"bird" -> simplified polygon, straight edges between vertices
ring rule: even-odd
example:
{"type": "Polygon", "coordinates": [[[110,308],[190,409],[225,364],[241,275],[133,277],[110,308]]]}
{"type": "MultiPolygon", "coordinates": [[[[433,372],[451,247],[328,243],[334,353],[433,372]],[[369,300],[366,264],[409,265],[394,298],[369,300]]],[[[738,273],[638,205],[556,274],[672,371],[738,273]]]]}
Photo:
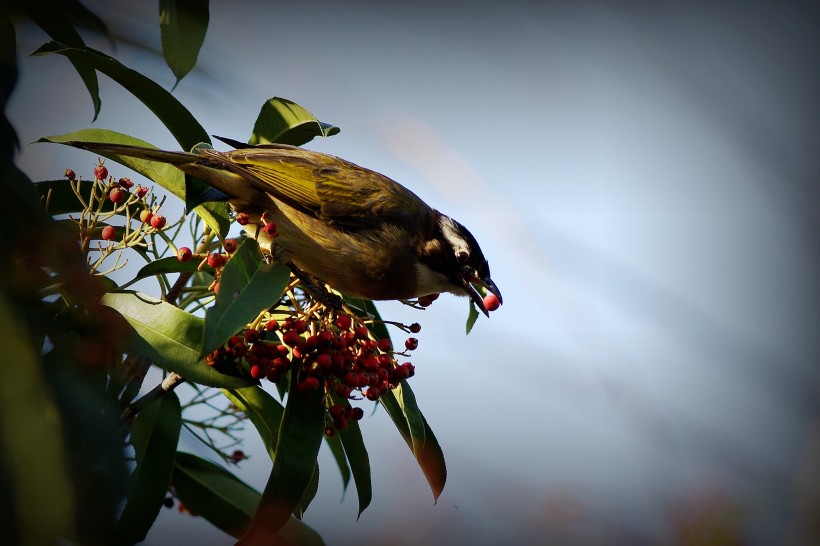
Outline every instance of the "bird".
{"type": "Polygon", "coordinates": [[[494,295],[502,302],[500,291],[491,278],[488,262],[474,236],[460,223],[430,206],[414,193],[389,177],[335,156],[290,145],[273,143],[251,145],[213,135],[235,149],[225,152],[201,144],[188,152],[129,145],[78,141],[64,142],[69,145],[103,155],[112,154],[165,163],[203,181],[217,191],[217,200],[226,200],[237,214],[244,214],[249,221],[243,227],[276,262],[286,263],[319,279],[338,291],[352,297],[374,300],[406,300],[446,292],[470,298],[480,311],[490,316],[477,286],[494,295]],[[266,222],[275,222],[276,234],[258,228],[266,222]]]}

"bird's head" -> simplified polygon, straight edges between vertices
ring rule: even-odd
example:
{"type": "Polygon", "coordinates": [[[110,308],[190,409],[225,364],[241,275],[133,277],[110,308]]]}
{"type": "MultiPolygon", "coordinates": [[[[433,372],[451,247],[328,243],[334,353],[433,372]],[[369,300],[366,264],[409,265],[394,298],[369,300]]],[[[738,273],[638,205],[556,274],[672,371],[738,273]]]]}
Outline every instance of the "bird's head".
{"type": "Polygon", "coordinates": [[[422,253],[422,258],[425,265],[446,279],[448,292],[468,296],[484,314],[489,315],[481,295],[476,289],[474,284],[481,286],[496,296],[502,303],[502,298],[499,290],[491,278],[488,263],[474,237],[463,225],[449,217],[436,211],[432,236],[425,244],[422,253]]]}

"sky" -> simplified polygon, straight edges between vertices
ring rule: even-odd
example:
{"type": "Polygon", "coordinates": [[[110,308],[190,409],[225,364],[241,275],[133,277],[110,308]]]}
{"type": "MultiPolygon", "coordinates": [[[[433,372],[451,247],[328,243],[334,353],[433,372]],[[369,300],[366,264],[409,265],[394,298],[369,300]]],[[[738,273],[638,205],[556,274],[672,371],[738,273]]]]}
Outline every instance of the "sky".
{"type": "MultiPolygon", "coordinates": [[[[246,140],[263,101],[285,96],[341,129],[341,134],[306,145],[385,173],[468,227],[479,240],[505,304],[465,337],[466,300],[445,295],[423,313],[388,301],[379,307],[388,319],[422,323],[411,386],[446,455],[449,479],[437,505],[407,448],[382,411],[361,422],[373,469],[374,503],[357,522],[354,490],[342,498],[341,481],[327,451],[322,451],[320,492],[304,519],[331,544],[682,544],[698,532],[726,544],[800,544],[807,520],[818,517],[820,430],[818,353],[817,206],[820,11],[799,3],[701,3],[511,2],[452,3],[212,2],[210,24],[196,69],[173,92],[211,133],[246,140]]],[[[65,58],[26,58],[47,39],[37,31],[20,31],[21,77],[7,112],[23,142],[91,126],[92,102],[65,58]]],[[[123,38],[113,55],[170,89],[175,78],[156,54],[159,38],[156,4],[99,0],[84,2],[123,38]]],[[[173,137],[125,92],[101,75],[102,113],[93,125],[130,134],[175,150],[173,137]]],[[[35,180],[56,178],[67,168],[90,172],[95,158],[79,151],[25,143],[17,163],[35,180]]],[[[164,511],[146,544],[232,544],[232,540],[198,519],[164,511]]],[[[271,464],[250,433],[243,448],[254,456],[238,472],[249,483],[263,489],[271,464]]],[[[89,43],[111,53],[106,41],[89,38],[89,43]]]]}

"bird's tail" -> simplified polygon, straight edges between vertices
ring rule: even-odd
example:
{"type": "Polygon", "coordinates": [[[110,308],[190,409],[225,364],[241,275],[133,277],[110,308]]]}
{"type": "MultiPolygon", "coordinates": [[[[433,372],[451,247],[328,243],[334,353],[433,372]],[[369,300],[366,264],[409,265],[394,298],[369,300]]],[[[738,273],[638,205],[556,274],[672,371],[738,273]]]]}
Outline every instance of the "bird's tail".
{"type": "Polygon", "coordinates": [[[101,154],[112,154],[129,157],[166,163],[179,166],[196,162],[201,156],[192,153],[177,151],[165,151],[160,149],[130,145],[77,141],[67,141],[65,144],[78,148],[101,154]]]}

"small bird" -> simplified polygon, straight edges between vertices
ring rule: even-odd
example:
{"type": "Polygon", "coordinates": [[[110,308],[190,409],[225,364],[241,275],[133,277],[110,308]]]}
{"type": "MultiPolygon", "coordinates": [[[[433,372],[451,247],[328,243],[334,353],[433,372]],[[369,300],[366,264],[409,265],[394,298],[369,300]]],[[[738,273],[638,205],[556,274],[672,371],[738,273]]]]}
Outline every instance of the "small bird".
{"type": "Polygon", "coordinates": [[[284,144],[246,145],[230,139],[215,137],[238,149],[224,152],[199,145],[193,153],[124,145],[74,141],[67,144],[97,153],[121,155],[170,164],[215,188],[237,213],[246,213],[251,221],[243,227],[278,262],[291,264],[350,296],[376,300],[403,300],[444,292],[469,297],[484,314],[489,315],[483,299],[473,284],[483,287],[501,300],[500,292],[491,278],[488,264],[474,236],[461,224],[431,207],[411,191],[386,176],[334,156],[284,144]],[[259,229],[260,222],[276,223],[276,238],[259,229]]]}

